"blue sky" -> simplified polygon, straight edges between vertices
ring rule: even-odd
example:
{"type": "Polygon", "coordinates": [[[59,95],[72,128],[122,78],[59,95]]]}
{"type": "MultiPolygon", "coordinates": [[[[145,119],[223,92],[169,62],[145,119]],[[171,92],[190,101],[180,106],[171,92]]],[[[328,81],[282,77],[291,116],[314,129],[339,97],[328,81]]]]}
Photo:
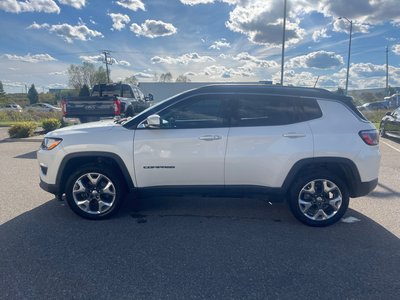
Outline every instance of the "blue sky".
{"type": "MultiPolygon", "coordinates": [[[[2,31],[0,38],[0,78],[7,92],[20,92],[34,82],[41,92],[51,88],[68,86],[67,68],[71,64],[80,64],[84,61],[93,62],[98,66],[102,65],[101,50],[110,50],[114,63],[111,67],[111,77],[116,82],[134,74],[141,81],[154,81],[154,75],[170,71],[175,78],[183,73],[193,81],[207,82],[272,80],[279,83],[281,58],[283,0],[120,0],[114,1],[92,0],[0,0],[0,24],[2,31]]],[[[313,86],[319,75],[318,86],[333,89],[345,85],[349,31],[349,23],[343,17],[353,20],[353,37],[349,89],[385,87],[385,47],[389,47],[389,62],[390,86],[400,86],[400,0],[288,0],[288,13],[285,68],[285,84],[313,86]]]]}

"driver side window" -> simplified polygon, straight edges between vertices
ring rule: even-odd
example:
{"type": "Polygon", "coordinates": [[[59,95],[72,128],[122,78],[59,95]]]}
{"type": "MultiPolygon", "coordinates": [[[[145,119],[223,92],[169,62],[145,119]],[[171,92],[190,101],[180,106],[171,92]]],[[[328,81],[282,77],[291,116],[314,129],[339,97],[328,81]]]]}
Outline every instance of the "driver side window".
{"type": "Polygon", "coordinates": [[[182,101],[164,110],[159,113],[162,122],[161,128],[179,129],[200,128],[207,128],[226,127],[226,120],[223,107],[224,107],[222,98],[215,95],[202,95],[200,96],[196,96],[182,101]]]}

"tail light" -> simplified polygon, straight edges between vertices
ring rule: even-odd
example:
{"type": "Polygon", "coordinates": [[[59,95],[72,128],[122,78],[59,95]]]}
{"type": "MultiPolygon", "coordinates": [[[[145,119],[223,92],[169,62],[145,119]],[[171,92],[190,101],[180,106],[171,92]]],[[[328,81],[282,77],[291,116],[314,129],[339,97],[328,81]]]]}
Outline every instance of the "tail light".
{"type": "Polygon", "coordinates": [[[67,110],[66,105],[67,105],[66,100],[62,100],[61,103],[61,107],[63,115],[64,116],[68,115],[67,114],[67,110]]]}
{"type": "Polygon", "coordinates": [[[372,145],[371,146],[380,144],[379,143],[379,135],[377,130],[363,130],[359,132],[359,135],[364,142],[368,145],[372,145]]]}
{"type": "Polygon", "coordinates": [[[121,103],[119,99],[117,97],[114,101],[114,114],[117,116],[121,114],[121,103]]]}

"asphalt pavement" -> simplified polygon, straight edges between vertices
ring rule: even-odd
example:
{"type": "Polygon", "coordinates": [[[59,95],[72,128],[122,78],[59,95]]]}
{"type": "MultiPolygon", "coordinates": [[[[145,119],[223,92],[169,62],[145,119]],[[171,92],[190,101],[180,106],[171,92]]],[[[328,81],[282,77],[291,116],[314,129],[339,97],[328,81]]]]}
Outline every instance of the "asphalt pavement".
{"type": "Polygon", "coordinates": [[[398,299],[400,292],[400,143],[386,139],[381,140],[382,160],[379,187],[368,196],[352,200],[344,220],[351,223],[340,222],[327,228],[310,228],[296,221],[284,204],[272,205],[262,199],[189,197],[159,197],[142,200],[141,211],[134,211],[132,204],[127,202],[117,217],[104,221],[89,221],[77,217],[67,206],[39,188],[36,152],[40,143],[36,140],[11,141],[0,139],[0,299],[218,299],[336,299],[340,298],[361,299],[398,299]]]}

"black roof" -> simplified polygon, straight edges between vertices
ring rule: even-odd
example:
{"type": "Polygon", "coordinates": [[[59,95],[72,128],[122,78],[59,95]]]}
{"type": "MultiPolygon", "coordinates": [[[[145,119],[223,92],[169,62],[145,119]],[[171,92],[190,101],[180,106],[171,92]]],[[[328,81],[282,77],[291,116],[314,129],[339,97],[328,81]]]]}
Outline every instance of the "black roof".
{"type": "Polygon", "coordinates": [[[347,96],[334,93],[324,89],[318,88],[297,87],[289,86],[272,85],[258,84],[215,84],[205,86],[192,90],[192,92],[200,93],[264,93],[291,96],[289,95],[298,96],[324,98],[332,99],[346,102],[351,100],[352,98],[347,96]]]}

